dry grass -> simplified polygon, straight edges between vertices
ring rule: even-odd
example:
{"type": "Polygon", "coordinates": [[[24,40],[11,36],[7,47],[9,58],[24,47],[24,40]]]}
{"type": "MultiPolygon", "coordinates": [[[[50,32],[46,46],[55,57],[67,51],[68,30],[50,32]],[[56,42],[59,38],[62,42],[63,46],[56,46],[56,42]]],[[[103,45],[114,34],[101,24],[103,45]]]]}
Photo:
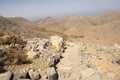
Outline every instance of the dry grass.
{"type": "Polygon", "coordinates": [[[24,43],[26,42],[21,39],[21,38],[13,36],[5,35],[1,35],[0,38],[1,44],[2,46],[0,50],[0,71],[3,71],[3,67],[7,65],[17,65],[24,64],[29,62],[29,60],[27,60],[27,55],[26,55],[24,50],[23,49],[23,43],[24,43]],[[8,46],[10,47],[5,47],[8,46]]]}
{"type": "Polygon", "coordinates": [[[14,36],[7,35],[3,34],[0,34],[1,35],[0,38],[0,43],[1,45],[6,44],[4,45],[8,44],[7,45],[12,43],[17,44],[21,44],[25,43],[21,38],[14,36]]]}

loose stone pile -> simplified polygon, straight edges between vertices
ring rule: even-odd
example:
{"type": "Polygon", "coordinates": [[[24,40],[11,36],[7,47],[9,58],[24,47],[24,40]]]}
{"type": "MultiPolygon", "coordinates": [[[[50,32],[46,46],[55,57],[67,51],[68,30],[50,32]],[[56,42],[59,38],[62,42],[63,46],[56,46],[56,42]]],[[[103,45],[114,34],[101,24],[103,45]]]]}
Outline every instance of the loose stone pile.
{"type": "Polygon", "coordinates": [[[23,65],[13,66],[15,65],[8,67],[9,72],[1,73],[0,76],[0,80],[4,80],[2,79],[9,80],[28,80],[26,79],[31,80],[56,80],[58,79],[58,75],[56,69],[56,65],[59,61],[61,57],[61,55],[64,51],[64,42],[62,37],[56,36],[51,36],[50,39],[47,39],[37,38],[27,42],[27,44],[25,46],[24,50],[26,51],[26,55],[29,57],[27,57],[31,62],[31,64],[23,65]],[[6,79],[5,77],[6,77],[7,77],[6,79]]]}

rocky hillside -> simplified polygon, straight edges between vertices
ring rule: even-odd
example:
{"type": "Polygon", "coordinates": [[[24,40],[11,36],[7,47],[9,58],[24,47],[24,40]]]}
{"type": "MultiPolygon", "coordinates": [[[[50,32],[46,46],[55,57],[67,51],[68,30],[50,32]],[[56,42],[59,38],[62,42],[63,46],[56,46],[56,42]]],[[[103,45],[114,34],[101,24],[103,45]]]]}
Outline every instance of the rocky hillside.
{"type": "Polygon", "coordinates": [[[39,32],[31,28],[30,25],[33,27],[35,26],[32,26],[32,23],[22,18],[8,18],[1,16],[0,17],[0,32],[4,32],[3,33],[17,36],[24,37],[22,38],[27,37],[28,38],[37,36],[40,37],[41,35],[39,32]]]}
{"type": "Polygon", "coordinates": [[[107,13],[102,15],[94,16],[72,16],[64,18],[57,19],[49,17],[45,19],[38,21],[37,21],[39,28],[41,28],[45,30],[46,31],[51,31],[61,33],[65,35],[70,37],[74,37],[84,40],[86,42],[96,43],[101,44],[113,44],[115,43],[120,44],[120,40],[119,42],[120,36],[120,13],[118,12],[114,12],[110,13],[107,13]]]}
{"type": "Polygon", "coordinates": [[[42,37],[47,37],[47,38],[53,35],[56,35],[63,36],[65,39],[73,41],[79,40],[82,41],[89,43],[93,43],[105,45],[109,46],[110,45],[116,44],[120,44],[120,40],[119,42],[120,36],[120,12],[113,12],[109,13],[106,13],[101,15],[95,16],[73,16],[62,18],[55,18],[49,17],[45,19],[37,20],[39,21],[32,22],[21,17],[10,18],[2,17],[1,15],[0,20],[0,31],[7,33],[19,35],[25,38],[42,37]]]}
{"type": "MultiPolygon", "coordinates": [[[[0,73],[0,80],[120,80],[120,46],[116,44],[116,45],[108,47],[96,44],[90,44],[78,41],[71,42],[69,41],[64,40],[62,37],[58,36],[52,36],[49,38],[38,38],[32,39],[25,44],[23,50],[27,53],[23,53],[27,55],[27,59],[32,62],[26,64],[16,65],[6,65],[2,67],[7,71],[3,73],[0,73]]],[[[12,47],[8,45],[7,45],[6,47],[12,47]]],[[[1,50],[3,50],[3,48],[1,45],[1,50]]]]}
{"type": "Polygon", "coordinates": [[[62,18],[54,18],[50,17],[33,22],[30,21],[20,17],[17,17],[13,18],[0,16],[0,80],[120,80],[120,12],[112,12],[110,13],[106,13],[102,15],[94,16],[73,16],[62,18]]]}

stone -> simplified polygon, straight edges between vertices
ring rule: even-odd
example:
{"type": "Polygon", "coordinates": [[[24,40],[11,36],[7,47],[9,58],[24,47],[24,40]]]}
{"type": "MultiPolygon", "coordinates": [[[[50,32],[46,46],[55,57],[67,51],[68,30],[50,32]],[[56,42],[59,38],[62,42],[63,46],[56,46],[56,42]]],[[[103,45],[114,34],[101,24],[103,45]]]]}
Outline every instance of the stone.
{"type": "Polygon", "coordinates": [[[53,57],[52,57],[47,60],[48,64],[50,67],[54,67],[55,65],[55,61],[53,57]]]}
{"type": "Polygon", "coordinates": [[[24,78],[24,79],[28,77],[28,72],[23,68],[19,68],[21,69],[17,69],[14,73],[14,79],[24,78]]]}
{"type": "Polygon", "coordinates": [[[34,71],[32,68],[30,71],[29,69],[29,75],[31,79],[32,80],[37,80],[41,78],[40,73],[38,71],[34,71]]]}
{"type": "Polygon", "coordinates": [[[7,71],[9,72],[1,73],[0,74],[0,80],[11,80],[13,74],[11,73],[13,72],[7,71]]]}
{"type": "Polygon", "coordinates": [[[115,62],[120,65],[120,59],[115,62]]]}
{"type": "Polygon", "coordinates": [[[59,49],[63,44],[63,38],[58,36],[51,36],[50,39],[50,44],[56,48],[59,49]]]}
{"type": "Polygon", "coordinates": [[[34,47],[35,47],[36,41],[28,41],[25,48],[27,50],[33,51],[34,47]]]}
{"type": "Polygon", "coordinates": [[[58,55],[57,53],[54,57],[54,60],[56,61],[54,61],[56,65],[58,63],[61,57],[61,56],[60,52],[58,55]]]}
{"type": "Polygon", "coordinates": [[[49,39],[45,39],[37,38],[31,41],[28,41],[25,48],[24,49],[28,51],[32,51],[37,53],[38,54],[42,53],[47,52],[46,46],[47,48],[49,41],[49,39]]]}
{"type": "Polygon", "coordinates": [[[58,76],[57,77],[57,72],[56,72],[54,67],[51,67],[47,69],[47,76],[48,80],[57,80],[58,76]]]}

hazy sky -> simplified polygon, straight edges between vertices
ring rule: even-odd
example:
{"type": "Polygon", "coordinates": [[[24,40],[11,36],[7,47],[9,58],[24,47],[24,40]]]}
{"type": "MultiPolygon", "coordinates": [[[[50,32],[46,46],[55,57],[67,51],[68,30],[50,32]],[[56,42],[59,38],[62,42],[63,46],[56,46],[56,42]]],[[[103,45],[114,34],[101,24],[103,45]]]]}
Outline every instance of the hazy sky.
{"type": "Polygon", "coordinates": [[[120,11],[120,0],[0,0],[0,15],[4,16],[11,17],[19,16],[24,17],[28,19],[35,19],[33,20],[40,18],[44,18],[49,16],[54,17],[63,17],[67,16],[82,15],[94,15],[110,11],[120,11]]]}

